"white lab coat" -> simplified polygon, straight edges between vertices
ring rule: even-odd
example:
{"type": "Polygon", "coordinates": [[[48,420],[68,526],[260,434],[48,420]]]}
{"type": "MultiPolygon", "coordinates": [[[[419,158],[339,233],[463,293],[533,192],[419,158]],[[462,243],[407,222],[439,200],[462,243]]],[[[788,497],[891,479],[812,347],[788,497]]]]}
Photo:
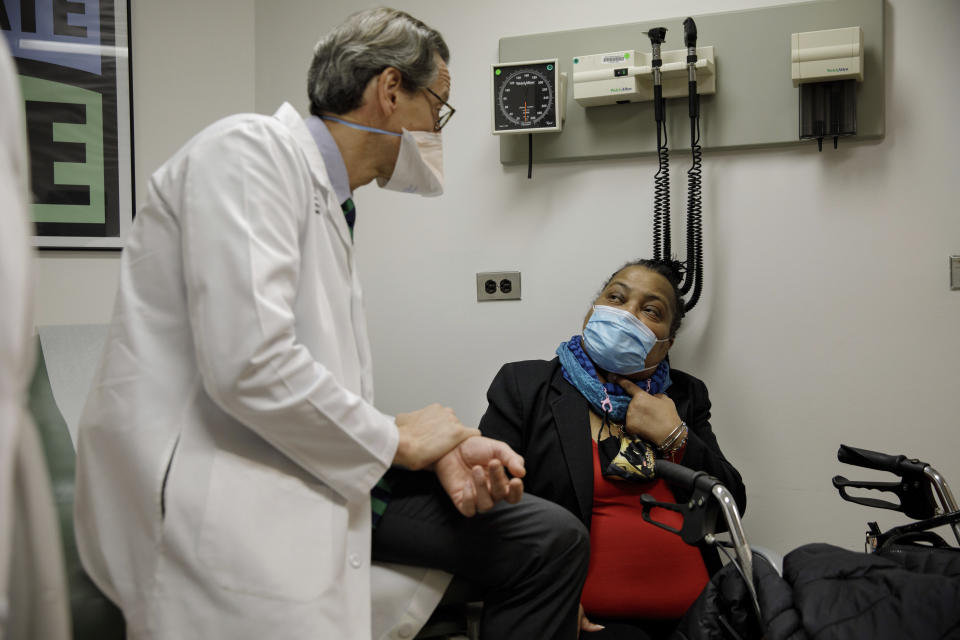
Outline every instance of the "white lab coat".
{"type": "Polygon", "coordinates": [[[0,235],[0,296],[4,310],[0,315],[0,638],[2,638],[8,611],[7,589],[13,530],[11,525],[13,513],[13,478],[18,436],[24,416],[24,404],[33,358],[31,335],[32,329],[29,237],[27,215],[27,164],[24,142],[22,105],[14,68],[5,43],[0,41],[0,208],[3,231],[0,235]]]}
{"type": "Polygon", "coordinates": [[[79,424],[75,522],[81,558],[96,583],[124,609],[130,639],[277,639],[401,637],[415,633],[446,588],[447,575],[413,568],[404,575],[381,570],[394,590],[378,597],[380,628],[371,630],[370,489],[388,468],[398,443],[394,419],[374,409],[371,362],[362,298],[349,232],[316,144],[296,111],[286,103],[274,116],[238,115],[219,121],[196,136],[151,177],[145,206],[138,212],[122,258],[119,291],[103,359],[79,424]]]}
{"type": "Polygon", "coordinates": [[[29,219],[28,170],[22,101],[15,69],[4,40],[0,37],[0,230],[0,346],[0,640],[43,638],[47,640],[68,640],[71,632],[59,528],[52,496],[48,471],[32,418],[27,410],[27,392],[34,365],[31,225],[29,219]]]}

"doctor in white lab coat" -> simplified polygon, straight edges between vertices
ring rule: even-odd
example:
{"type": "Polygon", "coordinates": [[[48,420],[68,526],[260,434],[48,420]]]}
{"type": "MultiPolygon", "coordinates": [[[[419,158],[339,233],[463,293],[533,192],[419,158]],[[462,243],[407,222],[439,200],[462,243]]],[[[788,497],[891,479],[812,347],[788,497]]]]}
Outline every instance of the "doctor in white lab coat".
{"type": "MultiPolygon", "coordinates": [[[[522,460],[504,444],[481,438],[438,404],[394,418],[374,408],[370,350],[352,242],[352,190],[377,178],[389,188],[427,195],[440,191],[439,131],[450,86],[446,46],[438,33],[406,14],[380,8],[353,17],[324,39],[347,84],[363,81],[342,121],[305,120],[287,103],[272,116],[238,115],[217,122],[196,136],[153,175],[122,255],[120,284],[105,353],[79,425],[75,521],[80,555],[94,582],[124,610],[129,637],[172,640],[408,637],[417,631],[445,589],[449,575],[417,568],[371,570],[371,490],[391,465],[434,469],[457,508],[466,516],[522,497],[522,460]]],[[[311,77],[314,94],[329,76],[311,77]]]]}
{"type": "Polygon", "coordinates": [[[59,526],[51,491],[49,473],[38,433],[27,407],[28,390],[34,366],[33,303],[33,251],[30,239],[32,228],[29,217],[29,172],[22,100],[16,71],[4,38],[0,37],[0,230],[0,298],[4,307],[0,317],[0,640],[66,640],[72,636],[59,526]]]}

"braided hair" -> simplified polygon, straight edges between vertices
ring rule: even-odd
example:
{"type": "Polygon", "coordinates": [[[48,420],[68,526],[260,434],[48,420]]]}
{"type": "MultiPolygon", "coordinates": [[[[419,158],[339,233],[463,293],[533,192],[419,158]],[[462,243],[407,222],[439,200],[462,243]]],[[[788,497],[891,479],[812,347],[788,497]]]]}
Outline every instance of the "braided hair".
{"type": "Polygon", "coordinates": [[[672,318],[670,328],[670,338],[674,337],[679,329],[685,313],[685,302],[680,291],[680,263],[674,260],[638,259],[624,264],[610,275],[601,289],[601,292],[607,287],[617,274],[628,268],[635,267],[640,267],[662,276],[670,283],[673,293],[673,299],[671,303],[672,318]]]}

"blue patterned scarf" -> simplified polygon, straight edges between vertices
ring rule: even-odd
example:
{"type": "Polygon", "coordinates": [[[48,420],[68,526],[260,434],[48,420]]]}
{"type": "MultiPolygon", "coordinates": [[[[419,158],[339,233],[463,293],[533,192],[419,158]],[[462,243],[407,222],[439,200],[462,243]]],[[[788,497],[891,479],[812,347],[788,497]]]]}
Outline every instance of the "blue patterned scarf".
{"type": "MultiPolygon", "coordinates": [[[[604,425],[609,428],[609,421],[623,424],[631,397],[617,384],[600,382],[594,365],[583,350],[580,335],[575,335],[568,341],[560,344],[556,352],[560,359],[564,378],[574,386],[583,395],[595,412],[603,418],[604,425]]],[[[605,477],[644,482],[648,481],[655,477],[654,447],[639,437],[624,433],[621,427],[621,435],[601,440],[599,431],[597,435],[597,446],[601,472],[605,477]]],[[[659,364],[653,375],[639,384],[649,393],[656,394],[666,391],[671,384],[668,362],[665,357],[659,364]]]]}
{"type": "MultiPolygon", "coordinates": [[[[569,341],[561,343],[556,352],[559,357],[565,379],[578,389],[598,415],[607,417],[616,422],[623,423],[631,397],[618,385],[611,383],[601,383],[597,375],[594,365],[582,348],[581,335],[573,335],[569,341]]],[[[638,383],[647,392],[654,395],[666,391],[672,383],[669,374],[669,362],[665,359],[660,362],[652,377],[638,383]]]]}

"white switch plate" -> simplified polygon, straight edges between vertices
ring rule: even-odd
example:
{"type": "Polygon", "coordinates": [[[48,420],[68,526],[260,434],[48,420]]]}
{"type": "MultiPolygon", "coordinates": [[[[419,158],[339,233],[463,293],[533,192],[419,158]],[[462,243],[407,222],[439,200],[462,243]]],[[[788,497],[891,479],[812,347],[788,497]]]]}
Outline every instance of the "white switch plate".
{"type": "Polygon", "coordinates": [[[960,290],[960,255],[950,256],[950,274],[951,290],[960,290]]]}

